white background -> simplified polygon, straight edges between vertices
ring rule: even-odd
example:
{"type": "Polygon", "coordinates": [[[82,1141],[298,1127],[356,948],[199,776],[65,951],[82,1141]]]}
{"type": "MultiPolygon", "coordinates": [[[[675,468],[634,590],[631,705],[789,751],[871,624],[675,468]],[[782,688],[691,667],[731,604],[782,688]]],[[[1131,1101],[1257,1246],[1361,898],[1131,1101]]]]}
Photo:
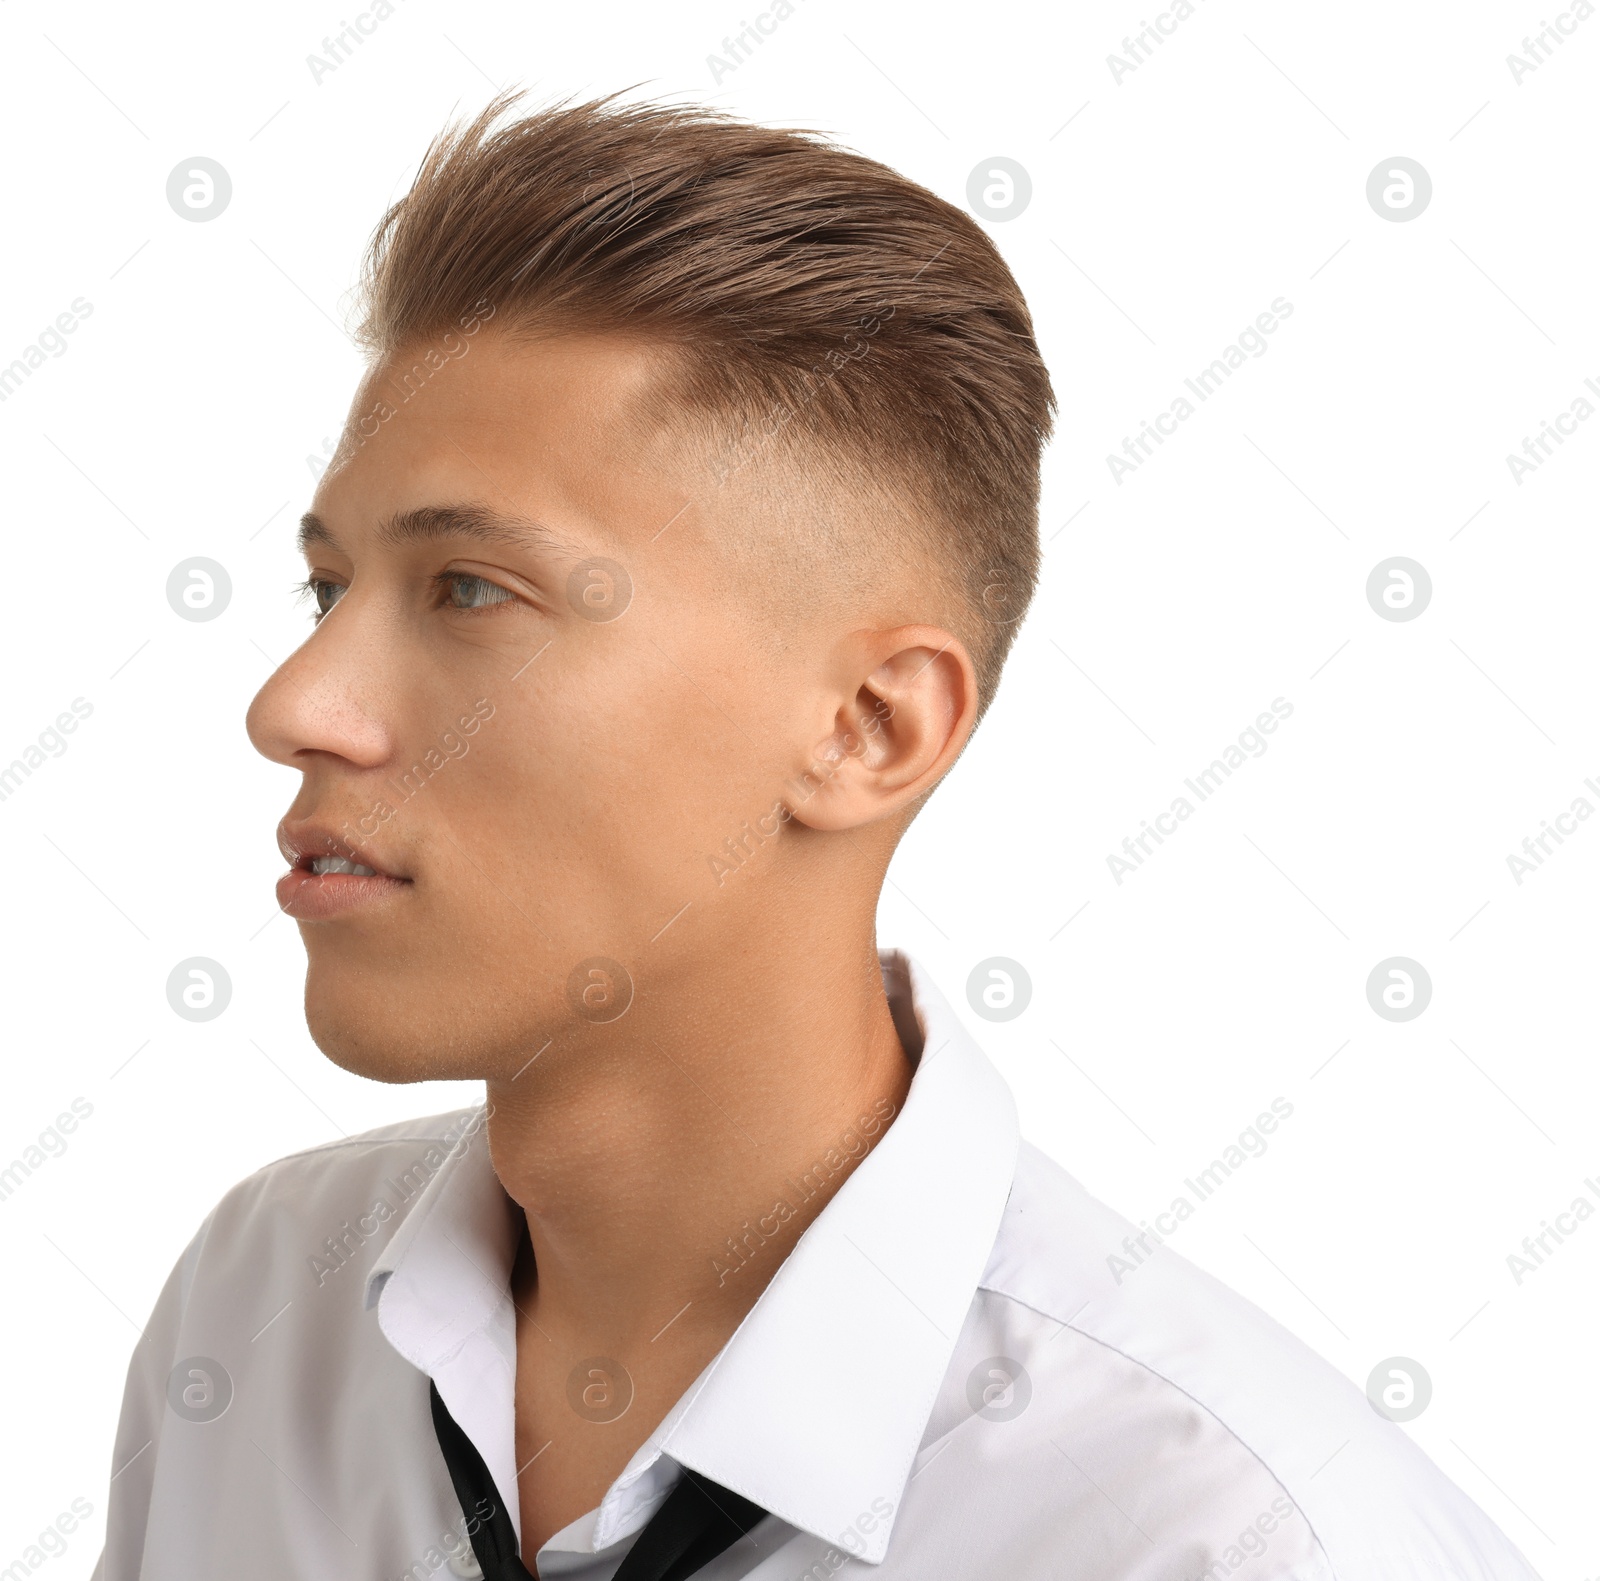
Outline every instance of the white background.
{"type": "Polygon", "coordinates": [[[94,1112],[0,1207],[6,1387],[0,1569],[78,1496],[96,1513],[43,1573],[67,1581],[93,1567],[126,1357],[168,1268],[218,1195],[262,1162],[346,1132],[471,1101],[472,1088],[384,1089],[326,1064],[302,1026],[298,934],[274,909],[275,829],[292,776],[254,757],[241,725],[249,697],[306,632],[290,538],[359,370],[343,324],[362,244],[440,126],[513,81],[550,96],[628,88],[713,102],[765,123],[821,128],[962,204],[973,168],[1004,155],[1032,177],[1027,210],[991,229],[1028,295],[1062,407],[1045,483],[1046,574],[993,713],[893,865],[880,935],[919,956],[958,1004],[977,961],[1010,956],[1031,974],[1033,1003],[1003,1026],[967,1018],[1018,1090],[1027,1133],[1131,1218],[1153,1215],[1278,1095],[1294,1116],[1181,1230],[1172,1244],[1262,1305],[1361,1385],[1387,1357],[1420,1362],[1435,1393],[1408,1430],[1554,1581],[1600,1574],[1594,1435],[1600,1218],[1586,1223],[1518,1286],[1505,1259],[1600,1174],[1592,962],[1600,822],[1586,823],[1519,886],[1505,859],[1600,776],[1593,706],[1597,420],[1518,484],[1504,457],[1598,379],[1593,152],[1600,18],[1580,25],[1555,57],[1516,83],[1506,58],[1551,11],[1480,3],[1291,7],[1208,0],[1120,84],[1106,62],[1151,9],[991,2],[964,12],[799,0],[752,57],[714,83],[708,58],[765,0],[570,7],[408,0],[319,85],[306,60],[364,2],[56,8],[10,0],[0,10],[7,191],[0,366],[82,295],[94,312],[0,408],[8,557],[0,763],[20,753],[78,696],[94,713],[0,808],[7,868],[3,1165],[78,1097],[94,1112]],[[1104,459],[1279,296],[1294,313],[1148,463],[1118,483],[1104,459]],[[1119,886],[1106,860],[1278,696],[1294,713],[1254,758],[1119,886]],[[228,1012],[196,1026],[167,1008],[166,975],[189,955],[221,960],[234,982],[228,1012]],[[187,624],[165,602],[168,571],[197,553],[228,567],[234,598],[221,619],[187,624]],[[1434,987],[1424,1015],[1393,1024],[1368,1008],[1367,974],[1390,955],[1421,961],[1434,987]],[[234,197],[215,221],[187,223],[165,201],[168,172],[198,154],[228,169],[234,197]],[[1369,571],[1398,554],[1428,568],[1434,597],[1417,620],[1381,620],[1364,596],[1369,571]],[[1392,223],[1367,203],[1368,172],[1398,154],[1432,175],[1427,211],[1392,223]]]}

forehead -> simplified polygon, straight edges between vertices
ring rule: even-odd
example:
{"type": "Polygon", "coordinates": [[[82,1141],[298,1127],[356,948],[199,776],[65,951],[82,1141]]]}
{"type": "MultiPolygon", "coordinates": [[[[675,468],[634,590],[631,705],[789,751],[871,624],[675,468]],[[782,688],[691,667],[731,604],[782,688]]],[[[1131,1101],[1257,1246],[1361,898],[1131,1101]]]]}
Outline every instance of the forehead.
{"type": "Polygon", "coordinates": [[[541,333],[536,328],[484,325],[472,334],[451,330],[410,342],[385,356],[373,367],[363,385],[376,399],[388,394],[390,400],[477,420],[489,419],[509,403],[522,403],[553,416],[581,409],[593,416],[622,418],[640,394],[649,389],[664,359],[661,350],[638,338],[597,332],[541,333]]]}
{"type": "Polygon", "coordinates": [[[661,355],[652,348],[618,336],[574,335],[522,338],[486,328],[470,337],[454,332],[405,346],[379,360],[362,379],[351,404],[339,450],[317,489],[313,510],[326,521],[354,517],[347,527],[395,512],[444,501],[477,500],[501,513],[561,514],[600,521],[655,511],[673,483],[652,461],[664,446],[642,420],[643,403],[662,378],[661,355]]]}

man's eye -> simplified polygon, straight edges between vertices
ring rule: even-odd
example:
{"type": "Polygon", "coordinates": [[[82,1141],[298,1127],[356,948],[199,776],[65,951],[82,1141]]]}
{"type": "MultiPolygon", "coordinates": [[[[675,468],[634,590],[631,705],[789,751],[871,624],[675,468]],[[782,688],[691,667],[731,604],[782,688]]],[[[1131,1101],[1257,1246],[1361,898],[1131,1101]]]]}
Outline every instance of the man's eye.
{"type": "Polygon", "coordinates": [[[313,599],[315,606],[314,620],[319,620],[329,612],[346,591],[346,585],[314,576],[309,578],[300,585],[300,593],[313,599]]]}
{"type": "Polygon", "coordinates": [[[515,595],[503,588],[478,576],[461,573],[446,573],[440,580],[444,583],[447,599],[451,607],[461,609],[477,609],[514,601],[515,595]]]}

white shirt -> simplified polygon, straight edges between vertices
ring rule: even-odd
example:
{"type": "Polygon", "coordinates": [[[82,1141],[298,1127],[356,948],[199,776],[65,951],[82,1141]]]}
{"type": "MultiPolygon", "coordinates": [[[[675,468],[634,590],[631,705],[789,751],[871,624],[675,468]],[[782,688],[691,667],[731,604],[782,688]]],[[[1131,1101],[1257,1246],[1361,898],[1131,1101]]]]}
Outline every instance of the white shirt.
{"type": "MultiPolygon", "coordinates": [[[[685,1465],[760,1504],[770,1516],[701,1573],[708,1580],[1047,1581],[1538,1581],[1512,1544],[1356,1387],[1254,1307],[1163,1246],[1120,1281],[1113,1261],[1136,1230],[1020,1137],[1011,1092],[916,965],[886,952],[885,990],[913,1012],[924,1039],[906,1105],[795,1246],[738,1330],[591,1510],[538,1550],[540,1577],[606,1581],[685,1465]]],[[[382,1128],[281,1160],[239,1183],[212,1211],[172,1274],[132,1360],[113,1462],[107,1541],[94,1581],[188,1581],[225,1574],[299,1581],[430,1581],[477,1573],[429,1413],[427,1377],[480,1452],[518,1528],[514,1443],[515,1332],[508,1280],[522,1220],[490,1166],[480,1109],[382,1128]]]]}

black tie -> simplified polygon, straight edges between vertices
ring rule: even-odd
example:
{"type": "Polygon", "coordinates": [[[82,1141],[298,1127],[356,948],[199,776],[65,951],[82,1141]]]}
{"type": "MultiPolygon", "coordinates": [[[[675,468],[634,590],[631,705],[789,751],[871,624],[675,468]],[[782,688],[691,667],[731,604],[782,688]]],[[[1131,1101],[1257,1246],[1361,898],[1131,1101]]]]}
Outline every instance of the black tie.
{"type": "MultiPolygon", "coordinates": [[[[685,1467],[681,1478],[625,1556],[613,1581],[686,1581],[755,1526],[767,1513],[758,1505],[685,1467]]],[[[467,1519],[471,1543],[486,1581],[532,1581],[520,1558],[515,1530],[484,1461],[464,1430],[456,1423],[430,1379],[431,1409],[437,1437],[455,1490],[467,1519]]]]}

